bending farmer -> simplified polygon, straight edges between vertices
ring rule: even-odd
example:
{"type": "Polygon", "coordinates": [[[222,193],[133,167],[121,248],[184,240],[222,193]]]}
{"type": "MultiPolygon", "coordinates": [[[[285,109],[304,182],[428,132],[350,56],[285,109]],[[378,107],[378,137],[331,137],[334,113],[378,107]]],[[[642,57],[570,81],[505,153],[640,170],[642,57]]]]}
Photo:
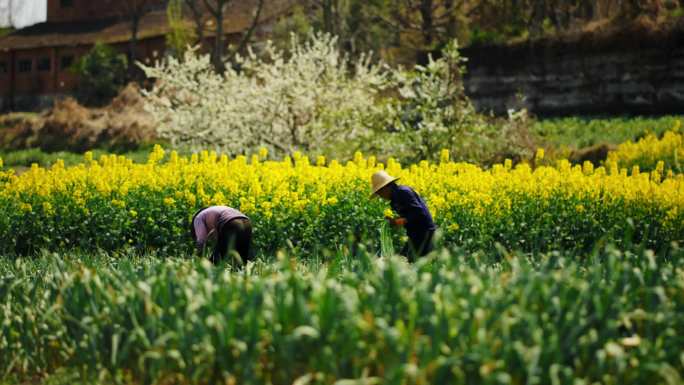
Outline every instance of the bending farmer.
{"type": "Polygon", "coordinates": [[[409,187],[395,184],[399,178],[391,177],[384,171],[378,171],[371,176],[372,196],[377,195],[390,202],[392,210],[400,216],[396,218],[386,218],[392,226],[404,226],[409,240],[400,253],[407,257],[411,262],[415,261],[416,257],[423,256],[430,252],[433,248],[433,237],[436,227],[430,212],[422,198],[414,190],[409,187]]]}
{"type": "Polygon", "coordinates": [[[239,255],[243,263],[250,259],[250,253],[252,234],[252,227],[249,218],[237,210],[226,206],[211,206],[200,210],[194,214],[191,225],[191,233],[196,245],[198,252],[202,253],[207,241],[211,237],[216,237],[216,244],[211,257],[211,261],[216,264],[223,260],[229,251],[236,251],[239,255]]]}

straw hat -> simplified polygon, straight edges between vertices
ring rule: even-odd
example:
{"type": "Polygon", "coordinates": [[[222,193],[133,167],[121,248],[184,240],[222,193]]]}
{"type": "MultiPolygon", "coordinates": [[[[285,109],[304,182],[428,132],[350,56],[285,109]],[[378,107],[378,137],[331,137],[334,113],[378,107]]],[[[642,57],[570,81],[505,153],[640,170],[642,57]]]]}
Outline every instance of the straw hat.
{"type": "Polygon", "coordinates": [[[375,194],[381,189],[387,185],[399,179],[398,177],[393,177],[383,170],[381,170],[374,173],[371,177],[371,186],[372,190],[371,197],[375,194]]]}

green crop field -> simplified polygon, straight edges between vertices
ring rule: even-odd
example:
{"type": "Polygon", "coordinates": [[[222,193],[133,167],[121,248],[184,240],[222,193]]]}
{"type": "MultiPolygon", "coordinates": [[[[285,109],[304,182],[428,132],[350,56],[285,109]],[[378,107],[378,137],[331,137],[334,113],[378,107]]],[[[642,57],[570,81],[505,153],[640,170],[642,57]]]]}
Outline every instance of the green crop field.
{"type": "Polygon", "coordinates": [[[379,259],[365,255],[352,259],[340,257],[326,264],[304,264],[286,257],[271,263],[259,262],[242,271],[218,270],[207,263],[182,259],[133,258],[119,255],[97,257],[45,255],[36,259],[0,262],[0,315],[4,319],[0,335],[0,367],[8,378],[33,378],[67,366],[80,377],[120,383],[358,384],[535,383],[679,383],[684,365],[684,336],[684,255],[679,248],[664,256],[646,251],[621,251],[609,246],[587,256],[554,252],[534,255],[443,252],[413,266],[393,257],[379,259]]]}

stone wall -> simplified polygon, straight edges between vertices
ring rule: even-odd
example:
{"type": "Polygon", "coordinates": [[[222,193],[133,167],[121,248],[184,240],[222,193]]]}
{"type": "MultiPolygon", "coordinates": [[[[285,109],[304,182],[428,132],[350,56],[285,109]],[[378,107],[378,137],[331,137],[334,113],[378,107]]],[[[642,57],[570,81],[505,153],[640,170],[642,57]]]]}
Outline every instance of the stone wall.
{"type": "Polygon", "coordinates": [[[680,33],[663,38],[644,41],[635,36],[632,44],[628,39],[617,42],[592,45],[585,43],[529,43],[517,46],[471,47],[463,50],[463,55],[468,58],[465,86],[468,94],[480,110],[503,114],[510,108],[524,107],[539,116],[551,116],[575,114],[684,114],[684,34],[680,33]]]}

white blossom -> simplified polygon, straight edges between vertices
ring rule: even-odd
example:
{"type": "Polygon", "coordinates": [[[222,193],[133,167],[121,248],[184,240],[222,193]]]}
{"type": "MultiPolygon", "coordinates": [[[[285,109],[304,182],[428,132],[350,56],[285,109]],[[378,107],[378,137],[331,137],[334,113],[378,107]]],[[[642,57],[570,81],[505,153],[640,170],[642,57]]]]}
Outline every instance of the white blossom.
{"type": "Polygon", "coordinates": [[[366,134],[369,128],[365,123],[365,117],[376,112],[375,95],[389,85],[387,68],[381,64],[372,64],[368,54],[354,61],[338,51],[336,38],[320,34],[301,42],[293,35],[288,53],[278,49],[269,41],[258,55],[250,48],[245,57],[238,57],[234,66],[229,65],[224,75],[214,73],[209,55],[201,55],[194,49],[188,50],[182,60],[170,57],[152,67],[141,65],[148,77],[156,79],[154,89],[144,92],[146,108],[157,120],[159,137],[169,140],[173,146],[183,145],[195,149],[212,148],[232,154],[245,153],[264,146],[278,153],[290,153],[296,150],[315,151],[334,141],[345,141],[366,134]]]}

